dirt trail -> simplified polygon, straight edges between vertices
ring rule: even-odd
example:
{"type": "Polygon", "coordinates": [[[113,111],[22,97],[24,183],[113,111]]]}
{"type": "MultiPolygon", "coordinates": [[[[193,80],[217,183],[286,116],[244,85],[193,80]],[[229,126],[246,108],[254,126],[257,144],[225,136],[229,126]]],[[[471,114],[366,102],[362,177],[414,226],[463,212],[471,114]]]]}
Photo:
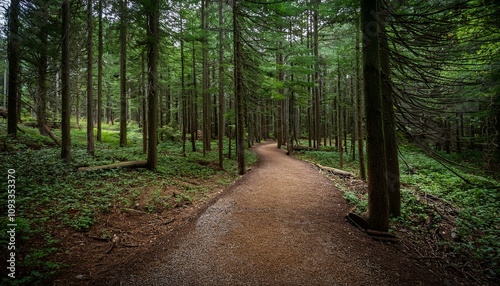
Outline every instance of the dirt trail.
{"type": "Polygon", "coordinates": [[[143,262],[154,261],[151,265],[142,265],[145,270],[139,276],[121,272],[122,277],[115,281],[128,285],[132,284],[139,285],[457,285],[456,281],[446,281],[431,269],[426,269],[404,253],[398,250],[399,246],[374,241],[343,220],[349,207],[332,183],[309,164],[287,156],[273,144],[258,145],[254,150],[260,157],[259,165],[235,184],[197,218],[192,220],[191,226],[166,238],[164,246],[142,258],[143,262]]]}

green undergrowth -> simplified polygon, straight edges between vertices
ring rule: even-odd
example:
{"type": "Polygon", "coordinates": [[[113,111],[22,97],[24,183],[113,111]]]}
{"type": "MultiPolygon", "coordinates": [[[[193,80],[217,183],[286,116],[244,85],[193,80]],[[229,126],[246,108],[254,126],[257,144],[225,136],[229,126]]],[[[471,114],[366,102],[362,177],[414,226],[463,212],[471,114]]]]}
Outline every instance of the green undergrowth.
{"type": "MultiPolygon", "coordinates": [[[[492,277],[498,278],[500,273],[500,199],[499,182],[490,174],[483,170],[480,153],[472,150],[459,154],[439,154],[451,160],[460,163],[461,166],[448,166],[469,182],[463,180],[435,160],[427,156],[417,148],[408,145],[400,147],[400,159],[402,215],[398,218],[392,218],[392,227],[423,233],[428,232],[425,223],[438,224],[450,216],[454,221],[454,239],[444,240],[440,242],[446,248],[455,253],[468,253],[478,260],[484,273],[492,277]],[[424,200],[425,197],[438,198],[439,206],[431,205],[433,200],[424,200]]],[[[327,147],[316,151],[296,152],[297,157],[331,167],[339,168],[339,154],[327,147]]],[[[345,198],[355,206],[357,212],[362,212],[366,210],[368,197],[366,193],[357,191],[344,182],[337,183],[345,198]]],[[[344,165],[343,169],[359,175],[359,169],[357,159],[353,161],[350,154],[344,154],[344,165]]]]}
{"type": "MultiPolygon", "coordinates": [[[[1,285],[35,285],[54,274],[63,266],[49,260],[50,255],[58,250],[59,242],[54,234],[58,229],[69,228],[81,232],[87,232],[99,219],[101,215],[109,213],[116,208],[132,208],[151,213],[164,211],[179,205],[189,203],[202,198],[211,186],[222,187],[229,185],[237,176],[235,156],[231,160],[225,159],[224,170],[220,170],[217,165],[218,156],[216,143],[212,143],[212,150],[204,157],[201,151],[193,152],[187,146],[186,156],[181,156],[182,146],[180,142],[164,141],[158,145],[158,167],[155,172],[143,168],[133,169],[117,169],[82,172],[76,172],[77,167],[104,165],[122,161],[145,160],[147,156],[142,153],[142,139],[139,132],[129,131],[128,141],[130,147],[118,148],[119,138],[117,131],[111,125],[109,130],[103,130],[103,143],[95,143],[95,157],[89,156],[85,150],[85,132],[77,129],[72,131],[72,164],[65,164],[60,158],[60,150],[51,140],[39,135],[37,130],[20,126],[27,134],[19,134],[18,139],[14,140],[0,133],[0,144],[6,147],[0,154],[1,190],[7,190],[7,170],[15,169],[16,207],[16,247],[18,260],[16,279],[0,278],[1,285]]],[[[8,242],[6,216],[5,210],[0,220],[0,241],[2,257],[6,250],[8,242]]],[[[7,210],[7,192],[2,192],[0,209],[7,210]]],[[[254,164],[257,160],[255,153],[247,152],[247,164],[254,164]]],[[[0,266],[5,267],[5,259],[1,259],[0,266]]],[[[198,141],[197,149],[201,150],[202,146],[198,141]]],[[[226,155],[228,141],[224,143],[226,155]]]]}

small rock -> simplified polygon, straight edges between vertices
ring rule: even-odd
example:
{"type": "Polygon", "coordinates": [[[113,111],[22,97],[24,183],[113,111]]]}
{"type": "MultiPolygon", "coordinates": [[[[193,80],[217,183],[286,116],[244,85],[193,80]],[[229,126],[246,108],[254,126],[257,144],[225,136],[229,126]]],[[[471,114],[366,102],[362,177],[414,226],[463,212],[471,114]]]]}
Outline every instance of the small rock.
{"type": "Polygon", "coordinates": [[[85,274],[80,274],[76,276],[76,279],[79,280],[88,280],[89,278],[89,276],[85,274]]]}

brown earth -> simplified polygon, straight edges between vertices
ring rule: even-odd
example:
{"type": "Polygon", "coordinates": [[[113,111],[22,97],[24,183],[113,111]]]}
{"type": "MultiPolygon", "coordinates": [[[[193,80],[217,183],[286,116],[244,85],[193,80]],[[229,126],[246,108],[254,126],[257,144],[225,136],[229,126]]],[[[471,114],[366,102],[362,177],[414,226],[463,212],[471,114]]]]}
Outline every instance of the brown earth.
{"type": "Polygon", "coordinates": [[[53,281],[53,285],[466,285],[470,283],[449,273],[442,268],[432,268],[413,257],[402,249],[401,243],[391,243],[375,241],[345,221],[349,207],[330,179],[319,173],[312,165],[288,156],[274,144],[260,144],[254,149],[260,158],[259,165],[207,204],[177,208],[177,213],[166,216],[157,215],[156,221],[146,221],[132,217],[145,217],[142,213],[131,211],[118,213],[106,223],[113,228],[113,221],[123,224],[128,220],[143,239],[139,241],[128,239],[126,231],[113,241],[103,243],[95,239],[95,254],[103,259],[83,272],[79,267],[53,281]],[[106,259],[106,251],[116,258],[111,262],[106,259]]]}

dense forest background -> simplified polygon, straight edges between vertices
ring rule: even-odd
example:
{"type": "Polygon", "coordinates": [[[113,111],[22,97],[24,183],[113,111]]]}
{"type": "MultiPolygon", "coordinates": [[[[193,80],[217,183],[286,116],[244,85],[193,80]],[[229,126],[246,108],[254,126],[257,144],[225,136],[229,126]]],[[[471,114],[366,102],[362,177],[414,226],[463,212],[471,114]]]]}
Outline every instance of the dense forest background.
{"type": "MultiPolygon", "coordinates": [[[[52,162],[54,156],[64,161],[58,168],[76,169],[128,161],[129,166],[167,172],[162,156],[176,154],[216,163],[219,170],[234,168],[238,174],[246,173],[248,160],[247,147],[270,138],[290,153],[320,162],[330,155],[335,157],[334,168],[353,168],[361,179],[370,179],[384,160],[388,175],[384,222],[371,221],[387,231],[390,214],[407,218],[407,184],[418,184],[424,179],[410,176],[424,171],[409,161],[416,147],[435,160],[442,178],[432,178],[417,191],[432,194],[434,182],[443,181],[436,196],[457,205],[464,217],[476,218],[460,227],[463,248],[485,247],[475,257],[483,261],[484,272],[491,276],[498,276],[498,209],[498,170],[500,159],[500,5],[494,0],[382,1],[370,11],[374,19],[362,22],[360,1],[342,0],[255,1],[63,0],[2,1],[2,31],[0,35],[1,81],[0,137],[3,165],[28,149],[57,150],[58,155],[46,153],[45,163],[52,162]],[[376,35],[380,100],[377,106],[365,75],[369,74],[367,49],[376,35]],[[380,114],[381,129],[375,133],[371,113],[380,114]],[[372,144],[380,144],[384,153],[369,152],[372,144]],[[470,205],[461,201],[460,196],[471,197],[470,205]],[[482,230],[475,235],[473,224],[482,230]]],[[[370,185],[370,197],[376,198],[377,194],[370,185]]],[[[370,202],[368,211],[377,208],[370,202]]]]}

